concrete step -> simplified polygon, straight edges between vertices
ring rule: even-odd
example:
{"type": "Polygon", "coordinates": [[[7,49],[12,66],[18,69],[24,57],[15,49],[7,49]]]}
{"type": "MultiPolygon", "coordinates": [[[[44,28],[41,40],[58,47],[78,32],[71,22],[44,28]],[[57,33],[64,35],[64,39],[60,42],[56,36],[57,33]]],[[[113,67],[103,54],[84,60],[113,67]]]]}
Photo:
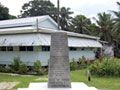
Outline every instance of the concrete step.
{"type": "Polygon", "coordinates": [[[22,88],[16,90],[98,90],[94,87],[88,87],[85,83],[81,82],[73,82],[71,83],[72,87],[73,88],[48,88],[47,83],[30,83],[29,88],[22,88]]]}

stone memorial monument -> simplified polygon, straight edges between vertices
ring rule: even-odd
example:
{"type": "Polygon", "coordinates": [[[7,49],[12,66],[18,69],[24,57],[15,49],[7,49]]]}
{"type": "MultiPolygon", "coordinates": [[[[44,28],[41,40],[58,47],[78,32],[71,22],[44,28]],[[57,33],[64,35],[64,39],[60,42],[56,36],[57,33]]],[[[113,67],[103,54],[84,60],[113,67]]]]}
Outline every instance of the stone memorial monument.
{"type": "Polygon", "coordinates": [[[62,32],[54,32],[56,33],[52,33],[51,37],[51,41],[50,54],[49,68],[48,79],[48,88],[71,88],[70,73],[69,57],[68,45],[67,34],[68,33],[62,32]]]}
{"type": "Polygon", "coordinates": [[[78,82],[74,83],[76,82],[71,83],[70,78],[70,69],[68,53],[68,44],[67,35],[68,37],[67,33],[63,32],[55,32],[51,34],[51,45],[49,65],[48,80],[48,84],[47,82],[45,83],[30,83],[29,88],[20,88],[17,90],[98,90],[94,87],[89,87],[85,84],[82,82],[78,82]]]}

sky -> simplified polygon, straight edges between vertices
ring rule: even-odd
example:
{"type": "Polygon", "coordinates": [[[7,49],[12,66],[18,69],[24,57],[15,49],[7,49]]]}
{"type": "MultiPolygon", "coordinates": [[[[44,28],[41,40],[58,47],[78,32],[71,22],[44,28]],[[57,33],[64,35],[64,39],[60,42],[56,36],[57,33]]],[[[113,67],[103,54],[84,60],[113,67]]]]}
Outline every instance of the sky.
{"type": "MultiPolygon", "coordinates": [[[[108,10],[117,10],[118,8],[116,2],[119,1],[120,1],[120,0],[60,0],[60,7],[65,6],[65,7],[69,7],[72,9],[70,10],[74,12],[73,16],[80,14],[82,14],[90,18],[98,16],[97,15],[97,13],[102,12],[111,12],[108,10]]],[[[9,12],[11,15],[15,15],[16,16],[20,14],[21,6],[22,8],[23,4],[29,1],[32,1],[30,0],[0,0],[1,4],[9,8],[9,12]]],[[[55,4],[56,7],[57,0],[49,0],[55,4]]]]}

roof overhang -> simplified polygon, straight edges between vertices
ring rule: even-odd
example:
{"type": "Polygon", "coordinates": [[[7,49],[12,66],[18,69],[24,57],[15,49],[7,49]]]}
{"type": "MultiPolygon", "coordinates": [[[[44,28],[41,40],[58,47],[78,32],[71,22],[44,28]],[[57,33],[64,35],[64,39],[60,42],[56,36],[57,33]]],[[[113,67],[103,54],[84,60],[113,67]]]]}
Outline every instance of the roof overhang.
{"type": "MultiPolygon", "coordinates": [[[[34,29],[30,27],[25,28],[27,27],[22,28],[24,27],[20,28],[15,28],[17,29],[13,28],[15,29],[6,30],[2,29],[4,30],[0,30],[0,35],[7,35],[20,34],[24,34],[35,33],[39,33],[50,34],[55,32],[59,32],[59,31],[50,29],[40,28],[39,29],[39,30],[34,29]]],[[[60,30],[60,31],[65,32],[69,35],[68,36],[78,37],[92,39],[99,40],[99,37],[89,36],[91,35],[80,34],[72,32],[71,32],[60,30]]]]}
{"type": "MultiPolygon", "coordinates": [[[[50,46],[51,44],[51,34],[45,33],[38,33],[34,32],[36,33],[30,33],[24,34],[26,33],[22,34],[17,34],[1,35],[0,38],[0,46],[50,46]]],[[[99,40],[84,38],[77,37],[69,35],[68,36],[68,46],[71,47],[102,47],[102,45],[97,41],[99,40]]]]}

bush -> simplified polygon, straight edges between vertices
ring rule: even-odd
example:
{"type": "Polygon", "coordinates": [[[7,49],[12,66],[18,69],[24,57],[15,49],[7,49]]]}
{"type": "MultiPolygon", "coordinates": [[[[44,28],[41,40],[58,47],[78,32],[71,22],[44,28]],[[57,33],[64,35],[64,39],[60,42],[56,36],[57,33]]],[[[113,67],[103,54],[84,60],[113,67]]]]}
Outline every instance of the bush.
{"type": "Polygon", "coordinates": [[[70,70],[77,70],[78,69],[78,65],[77,62],[75,62],[74,58],[71,63],[70,61],[70,70]]]}
{"type": "Polygon", "coordinates": [[[6,70],[5,66],[0,66],[0,72],[6,72],[6,70]]]}
{"type": "Polygon", "coordinates": [[[10,67],[11,71],[15,73],[26,74],[28,69],[26,65],[21,61],[19,57],[15,57],[10,67]]]}
{"type": "Polygon", "coordinates": [[[12,72],[18,72],[19,70],[19,68],[22,62],[21,63],[20,57],[15,57],[10,67],[12,72]]]}
{"type": "Polygon", "coordinates": [[[86,60],[82,58],[83,59],[80,58],[78,62],[79,69],[82,69],[87,67],[87,63],[85,62],[86,60]]]}
{"type": "Polygon", "coordinates": [[[112,58],[103,58],[102,62],[98,61],[99,60],[95,61],[92,65],[91,64],[89,68],[92,75],[105,76],[120,76],[120,59],[112,58]]]}
{"type": "Polygon", "coordinates": [[[38,61],[34,62],[34,71],[37,72],[35,73],[39,75],[43,74],[41,68],[41,64],[40,60],[36,60],[38,61]]]}
{"type": "Polygon", "coordinates": [[[27,66],[25,64],[21,63],[19,67],[19,69],[18,73],[22,74],[26,74],[28,70],[27,66]]]}

